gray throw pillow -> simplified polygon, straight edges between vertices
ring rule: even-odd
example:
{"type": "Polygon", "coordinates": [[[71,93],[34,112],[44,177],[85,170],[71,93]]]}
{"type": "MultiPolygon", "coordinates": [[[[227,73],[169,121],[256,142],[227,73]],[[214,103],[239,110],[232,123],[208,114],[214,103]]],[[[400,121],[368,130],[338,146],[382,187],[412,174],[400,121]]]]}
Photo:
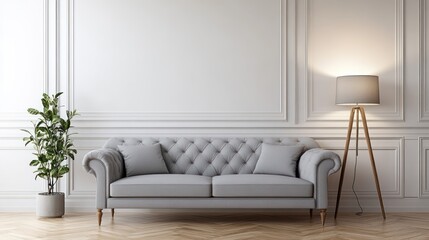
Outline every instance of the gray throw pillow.
{"type": "Polygon", "coordinates": [[[257,162],[255,169],[253,173],[256,174],[267,174],[284,175],[294,177],[296,177],[296,171],[297,163],[304,149],[304,145],[296,145],[292,146],[282,145],[274,145],[263,143],[262,146],[261,154],[257,162]]]}
{"type": "Polygon", "coordinates": [[[153,145],[130,145],[118,146],[119,150],[124,158],[125,168],[127,177],[130,176],[148,174],[165,174],[169,172],[167,168],[161,152],[160,144],[155,144],[153,145]]]}

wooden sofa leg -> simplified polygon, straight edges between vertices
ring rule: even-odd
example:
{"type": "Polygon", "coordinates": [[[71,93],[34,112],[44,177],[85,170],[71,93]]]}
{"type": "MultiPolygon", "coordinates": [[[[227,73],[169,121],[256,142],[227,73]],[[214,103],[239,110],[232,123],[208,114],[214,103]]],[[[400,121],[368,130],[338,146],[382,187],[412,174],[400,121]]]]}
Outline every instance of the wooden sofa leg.
{"type": "Polygon", "coordinates": [[[103,212],[102,214],[102,209],[99,209],[97,210],[98,222],[99,227],[101,224],[102,218],[103,212]]]}
{"type": "Polygon", "coordinates": [[[313,216],[313,209],[309,209],[310,218],[314,217],[313,216]]]}
{"type": "Polygon", "coordinates": [[[111,209],[111,214],[112,218],[114,218],[115,212],[114,208],[111,209]]]}
{"type": "Polygon", "coordinates": [[[320,209],[320,215],[322,226],[324,226],[326,218],[326,211],[328,210],[324,209],[320,209]]]}

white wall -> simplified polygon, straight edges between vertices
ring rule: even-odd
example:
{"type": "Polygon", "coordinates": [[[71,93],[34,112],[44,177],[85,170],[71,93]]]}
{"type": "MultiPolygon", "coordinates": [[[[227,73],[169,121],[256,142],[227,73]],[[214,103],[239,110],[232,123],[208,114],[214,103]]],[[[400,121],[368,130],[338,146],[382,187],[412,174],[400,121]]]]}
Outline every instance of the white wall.
{"type": "MultiPolygon", "coordinates": [[[[61,184],[61,190],[67,192],[67,207],[71,210],[93,210],[95,180],[81,168],[82,157],[88,151],[100,147],[108,137],[118,136],[308,136],[316,138],[322,147],[333,150],[342,156],[346,132],[349,107],[334,105],[336,76],[350,74],[372,74],[380,76],[381,105],[367,108],[371,136],[383,194],[387,211],[429,211],[429,94],[426,74],[428,53],[426,49],[429,5],[425,0],[222,0],[200,1],[196,0],[0,0],[0,164],[8,167],[0,168],[0,211],[33,210],[34,194],[43,190],[42,183],[34,181],[28,163],[31,158],[31,149],[23,147],[21,128],[29,127],[30,118],[25,114],[25,107],[36,106],[42,92],[65,91],[62,104],[81,113],[74,123],[77,134],[75,141],[79,151],[70,174],[61,184]]],[[[356,187],[365,211],[378,211],[378,204],[366,150],[362,139],[356,187]]],[[[351,190],[354,156],[350,153],[341,207],[345,210],[357,211],[351,190]]],[[[330,200],[334,207],[339,173],[330,178],[330,200]]]]}

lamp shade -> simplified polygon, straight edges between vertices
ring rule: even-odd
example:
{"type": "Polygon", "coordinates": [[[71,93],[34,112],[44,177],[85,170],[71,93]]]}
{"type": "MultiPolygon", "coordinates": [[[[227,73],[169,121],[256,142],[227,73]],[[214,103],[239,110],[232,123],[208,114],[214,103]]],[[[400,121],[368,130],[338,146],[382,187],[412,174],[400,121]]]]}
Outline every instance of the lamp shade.
{"type": "Polygon", "coordinates": [[[375,105],[380,104],[379,93],[379,80],[378,76],[368,75],[350,75],[346,76],[341,76],[337,77],[336,84],[336,105],[375,105]]]}

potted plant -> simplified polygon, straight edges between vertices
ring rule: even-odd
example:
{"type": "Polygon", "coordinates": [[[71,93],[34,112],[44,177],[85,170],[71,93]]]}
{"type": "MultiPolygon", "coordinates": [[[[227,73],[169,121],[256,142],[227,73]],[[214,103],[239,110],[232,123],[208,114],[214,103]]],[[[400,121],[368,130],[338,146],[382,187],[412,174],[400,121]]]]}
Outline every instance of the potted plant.
{"type": "Polygon", "coordinates": [[[38,116],[38,120],[33,123],[33,131],[21,129],[30,135],[24,138],[25,146],[31,143],[34,146],[36,158],[28,164],[38,168],[33,172],[36,174],[35,179],[40,178],[45,179],[47,184],[47,192],[39,193],[37,197],[36,215],[40,217],[60,217],[64,215],[64,193],[55,191],[59,179],[69,172],[69,168],[67,162],[68,157],[74,161],[74,156],[77,152],[70,137],[69,129],[71,128],[71,121],[74,116],[77,115],[76,110],[70,111],[66,110],[66,118],[62,118],[60,114],[59,98],[63,92],[50,96],[44,92],[41,100],[43,107],[42,111],[32,108],[27,109],[29,114],[38,116]]]}

